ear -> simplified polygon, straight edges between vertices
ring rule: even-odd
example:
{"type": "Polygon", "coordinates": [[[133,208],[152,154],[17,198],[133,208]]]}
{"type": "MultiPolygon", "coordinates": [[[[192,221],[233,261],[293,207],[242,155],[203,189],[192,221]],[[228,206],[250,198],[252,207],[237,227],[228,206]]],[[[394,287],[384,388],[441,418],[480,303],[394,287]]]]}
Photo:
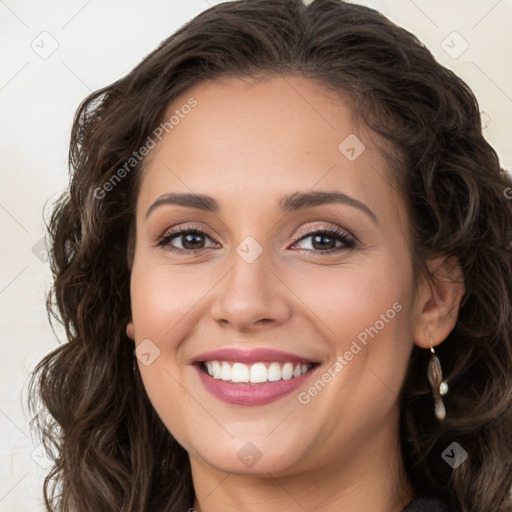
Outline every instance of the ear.
{"type": "Polygon", "coordinates": [[[456,323],[462,298],[465,290],[464,283],[464,277],[458,259],[454,256],[441,256],[428,261],[427,266],[431,275],[423,278],[418,291],[415,305],[416,315],[414,330],[414,343],[423,348],[430,348],[431,342],[435,346],[445,340],[453,329],[456,323]]]}
{"type": "Polygon", "coordinates": [[[135,336],[133,322],[134,321],[130,320],[127,325],[126,328],[126,333],[128,337],[129,338],[133,341],[135,341],[135,336]]]}

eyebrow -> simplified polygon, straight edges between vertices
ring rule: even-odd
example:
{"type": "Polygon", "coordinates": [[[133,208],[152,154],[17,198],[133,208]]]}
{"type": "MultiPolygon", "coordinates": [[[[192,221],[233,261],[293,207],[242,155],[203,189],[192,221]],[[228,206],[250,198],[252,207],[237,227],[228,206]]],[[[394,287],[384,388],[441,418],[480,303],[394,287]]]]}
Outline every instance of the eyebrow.
{"type": "MultiPolygon", "coordinates": [[[[278,203],[280,208],[283,212],[291,212],[327,204],[342,203],[358,209],[364,212],[372,219],[375,224],[378,224],[378,219],[374,212],[364,203],[348,195],[338,191],[332,191],[326,192],[317,191],[313,192],[297,192],[288,196],[283,197],[278,203]]],[[[213,198],[206,195],[191,193],[167,193],[159,197],[148,209],[145,215],[146,219],[157,208],[163,205],[176,205],[184,207],[194,208],[213,213],[219,213],[221,209],[219,203],[213,198]]]]}

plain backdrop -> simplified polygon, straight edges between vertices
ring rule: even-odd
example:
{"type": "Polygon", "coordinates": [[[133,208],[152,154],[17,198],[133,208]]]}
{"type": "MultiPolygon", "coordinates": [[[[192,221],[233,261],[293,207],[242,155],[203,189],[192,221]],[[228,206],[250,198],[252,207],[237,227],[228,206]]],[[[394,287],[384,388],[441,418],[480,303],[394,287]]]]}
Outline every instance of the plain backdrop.
{"type": "MultiPolygon", "coordinates": [[[[68,176],[67,156],[71,124],[74,112],[82,99],[92,91],[109,84],[127,73],[162,40],[195,15],[219,2],[211,0],[132,0],[121,2],[94,0],[70,0],[66,2],[26,0],[0,0],[0,244],[0,331],[1,337],[0,380],[0,511],[43,511],[42,485],[47,463],[29,427],[29,414],[25,405],[28,377],[35,364],[59,343],[49,325],[44,305],[45,295],[51,281],[44,255],[42,214],[45,203],[51,203],[66,188],[68,176]]],[[[512,0],[359,0],[360,3],[377,9],[418,36],[442,64],[452,69],[470,85],[479,100],[487,139],[496,148],[505,169],[512,169],[512,72],[510,64],[512,60],[512,0]]]]}

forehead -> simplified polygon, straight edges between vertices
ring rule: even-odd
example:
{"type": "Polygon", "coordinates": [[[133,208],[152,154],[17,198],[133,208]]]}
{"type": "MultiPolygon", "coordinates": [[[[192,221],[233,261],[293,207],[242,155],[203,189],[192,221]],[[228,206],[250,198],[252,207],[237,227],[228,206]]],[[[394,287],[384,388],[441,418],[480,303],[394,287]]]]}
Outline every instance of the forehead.
{"type": "Polygon", "coordinates": [[[174,191],[200,193],[215,196],[221,204],[238,199],[248,208],[260,206],[269,200],[299,191],[318,190],[338,190],[367,202],[382,203],[396,199],[386,160],[376,145],[375,135],[356,122],[349,103],[314,81],[296,76],[272,76],[257,80],[232,78],[200,83],[177,98],[167,110],[164,121],[172,120],[162,138],[148,156],[142,175],[139,202],[145,204],[161,194],[174,191]]]}

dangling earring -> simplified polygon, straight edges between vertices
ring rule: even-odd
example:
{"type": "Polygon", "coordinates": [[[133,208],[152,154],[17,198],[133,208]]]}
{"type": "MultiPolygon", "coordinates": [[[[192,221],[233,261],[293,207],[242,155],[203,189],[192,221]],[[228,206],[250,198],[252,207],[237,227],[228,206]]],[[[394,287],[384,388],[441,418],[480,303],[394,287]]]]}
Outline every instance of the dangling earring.
{"type": "Polygon", "coordinates": [[[446,416],[446,410],[442,398],[448,391],[448,384],[443,379],[442,371],[439,359],[436,354],[433,345],[433,338],[431,333],[430,338],[431,346],[430,350],[432,354],[431,360],[428,367],[428,379],[432,387],[435,407],[435,414],[439,421],[443,421],[446,416]]]}

